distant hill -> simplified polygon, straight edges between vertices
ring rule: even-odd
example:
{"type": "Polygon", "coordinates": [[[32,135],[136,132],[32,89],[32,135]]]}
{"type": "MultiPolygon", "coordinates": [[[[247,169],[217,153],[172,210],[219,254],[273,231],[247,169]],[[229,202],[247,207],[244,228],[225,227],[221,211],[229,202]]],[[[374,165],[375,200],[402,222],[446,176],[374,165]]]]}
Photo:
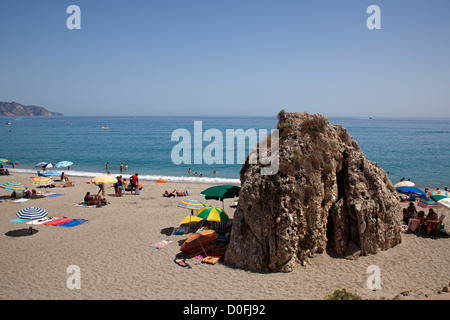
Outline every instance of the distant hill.
{"type": "Polygon", "coordinates": [[[51,112],[44,108],[45,107],[31,105],[25,106],[19,103],[15,102],[0,102],[0,116],[61,116],[64,114],[55,112],[51,112]]]}

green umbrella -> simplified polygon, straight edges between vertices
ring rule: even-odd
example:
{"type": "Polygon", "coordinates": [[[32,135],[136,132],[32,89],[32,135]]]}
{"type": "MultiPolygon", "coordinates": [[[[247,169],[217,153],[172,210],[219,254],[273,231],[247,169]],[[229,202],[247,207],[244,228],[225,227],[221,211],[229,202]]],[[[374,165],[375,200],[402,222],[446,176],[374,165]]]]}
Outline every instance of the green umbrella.
{"type": "Polygon", "coordinates": [[[210,187],[210,188],[203,190],[200,194],[206,197],[204,198],[207,199],[213,199],[223,201],[223,199],[228,198],[233,198],[237,196],[238,196],[240,189],[241,188],[233,185],[220,185],[218,186],[210,187]]]}
{"type": "Polygon", "coordinates": [[[240,187],[239,187],[232,185],[221,185],[212,187],[209,188],[204,190],[199,194],[205,196],[205,199],[210,199],[219,200],[223,202],[224,199],[229,198],[233,198],[239,195],[240,187]]]}

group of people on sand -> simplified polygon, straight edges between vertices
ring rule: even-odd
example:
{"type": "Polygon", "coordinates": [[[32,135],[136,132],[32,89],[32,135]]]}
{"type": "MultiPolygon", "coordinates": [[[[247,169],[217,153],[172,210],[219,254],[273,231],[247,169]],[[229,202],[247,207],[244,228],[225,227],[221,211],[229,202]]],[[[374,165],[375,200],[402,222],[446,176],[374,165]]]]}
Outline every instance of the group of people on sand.
{"type": "Polygon", "coordinates": [[[425,217],[425,211],[417,211],[417,210],[413,202],[410,202],[409,206],[403,209],[403,224],[409,227],[412,219],[418,220],[419,228],[427,228],[427,234],[430,234],[433,229],[431,224],[438,222],[438,216],[436,212],[430,207],[428,213],[425,217]]]}
{"type": "Polygon", "coordinates": [[[6,170],[3,166],[3,164],[0,164],[0,175],[8,175],[10,174],[8,169],[6,167],[6,170]]]}
{"type": "Polygon", "coordinates": [[[42,198],[45,196],[43,195],[38,194],[36,190],[34,189],[31,190],[31,191],[28,189],[25,190],[21,192],[15,191],[12,192],[11,197],[12,198],[16,199],[19,198],[32,198],[30,199],[42,198]]]}
{"type": "MultiPolygon", "coordinates": [[[[138,181],[139,183],[138,173],[136,173],[130,177],[130,182],[127,187],[127,180],[120,175],[116,177],[117,181],[114,184],[115,196],[121,196],[126,193],[127,190],[132,192],[134,191],[138,196],[139,192],[139,186],[138,181]]],[[[106,194],[105,189],[105,184],[100,183],[98,184],[99,190],[97,195],[91,195],[90,192],[87,192],[84,198],[84,203],[88,205],[95,205],[99,206],[107,204],[106,198],[104,198],[106,194]],[[103,198],[99,195],[102,194],[103,198]]]]}
{"type": "Polygon", "coordinates": [[[89,193],[91,192],[87,192],[84,198],[84,203],[87,205],[93,205],[101,207],[99,206],[107,205],[108,203],[106,200],[106,198],[103,198],[99,195],[101,194],[93,195],[93,196],[89,193]]]}
{"type": "Polygon", "coordinates": [[[173,191],[169,193],[168,190],[164,190],[166,191],[161,195],[164,197],[169,197],[184,196],[188,196],[189,194],[187,190],[177,191],[179,190],[175,189],[173,191]]]}

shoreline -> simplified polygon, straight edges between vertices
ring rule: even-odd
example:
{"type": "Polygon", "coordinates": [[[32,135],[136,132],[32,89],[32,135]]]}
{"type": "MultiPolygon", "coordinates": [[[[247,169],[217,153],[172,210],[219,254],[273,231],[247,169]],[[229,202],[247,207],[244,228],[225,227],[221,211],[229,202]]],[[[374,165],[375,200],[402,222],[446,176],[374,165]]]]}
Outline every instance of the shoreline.
{"type": "MultiPolygon", "coordinates": [[[[231,184],[235,185],[240,186],[240,179],[224,178],[217,177],[217,178],[206,177],[188,176],[179,176],[157,175],[153,175],[139,174],[139,180],[146,181],[167,180],[167,182],[182,183],[210,184],[231,184]]],[[[102,172],[88,171],[66,170],[59,168],[55,168],[55,170],[51,170],[54,168],[51,168],[47,171],[55,171],[60,173],[63,172],[68,176],[71,177],[88,178],[92,178],[99,175],[106,174],[106,171],[102,172]]],[[[16,168],[12,169],[8,168],[8,170],[12,173],[32,174],[37,175],[38,169],[26,169],[16,168]]],[[[129,173],[111,172],[111,175],[115,177],[121,175],[128,179],[136,172],[129,173]]]]}
{"type": "MultiPolygon", "coordinates": [[[[210,290],[207,300],[321,300],[336,289],[343,288],[366,299],[382,300],[394,298],[403,292],[412,292],[404,299],[420,299],[429,298],[449,282],[450,264],[449,239],[443,238],[433,239],[402,233],[402,243],[386,251],[352,260],[338,258],[327,252],[315,255],[307,266],[298,265],[291,273],[254,273],[231,267],[222,262],[212,265],[201,263],[194,258],[187,260],[193,269],[184,268],[174,263],[174,259],[187,235],[172,235],[173,228],[178,226],[179,222],[190,214],[189,210],[177,207],[177,203],[186,197],[166,198],[161,196],[164,190],[187,189],[191,195],[187,199],[197,199],[206,205],[223,206],[231,219],[234,214],[234,199],[226,199],[224,203],[214,200],[206,200],[198,193],[214,184],[179,182],[156,183],[152,181],[142,181],[143,188],[139,196],[127,194],[121,197],[115,197],[113,189],[106,188],[106,198],[109,204],[101,208],[85,208],[74,206],[82,201],[86,192],[97,193],[98,187],[89,183],[89,178],[72,176],[73,187],[59,187],[60,181],[55,182],[56,187],[43,189],[63,196],[33,199],[24,203],[2,202],[0,219],[2,256],[0,286],[2,299],[70,299],[93,300],[97,299],[200,300],[197,291],[200,279],[210,279],[221,290],[210,290]],[[78,226],[69,229],[42,225],[32,226],[38,231],[31,236],[14,237],[8,236],[8,232],[28,228],[26,224],[10,222],[16,218],[16,211],[29,206],[38,206],[48,211],[50,216],[89,220],[78,226]],[[381,268],[381,290],[371,290],[366,287],[367,267],[375,264],[381,268]],[[81,271],[81,289],[68,289],[66,283],[71,274],[67,272],[68,266],[78,266],[81,271]],[[149,246],[167,238],[174,242],[160,250],[149,246]],[[418,293],[425,292],[426,296],[418,293]]],[[[29,186],[28,179],[34,175],[29,173],[14,172],[6,178],[1,175],[0,182],[17,181],[29,186]]],[[[0,189],[0,197],[12,193],[8,190],[0,189]]],[[[447,210],[445,221],[449,226],[449,215],[447,210]]]]}

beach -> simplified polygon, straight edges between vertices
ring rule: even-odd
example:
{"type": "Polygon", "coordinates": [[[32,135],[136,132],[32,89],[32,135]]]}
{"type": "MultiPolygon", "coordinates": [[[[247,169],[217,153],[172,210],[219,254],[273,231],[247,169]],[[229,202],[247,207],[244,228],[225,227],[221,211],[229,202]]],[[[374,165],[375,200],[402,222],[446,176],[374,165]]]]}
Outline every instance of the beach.
{"type": "MultiPolygon", "coordinates": [[[[323,299],[336,289],[343,288],[366,299],[392,299],[403,292],[412,292],[407,298],[423,299],[433,297],[448,298],[448,294],[437,295],[438,290],[450,283],[450,238],[439,237],[435,239],[402,233],[402,243],[386,251],[352,260],[334,257],[332,253],[316,254],[306,266],[299,265],[290,273],[255,273],[233,268],[221,262],[214,265],[202,263],[195,258],[187,259],[192,268],[181,267],[174,262],[174,258],[180,251],[180,246],[189,235],[172,235],[172,231],[191,211],[176,206],[178,202],[186,198],[199,200],[205,204],[222,208],[222,201],[206,200],[198,193],[214,184],[179,182],[157,183],[153,181],[140,181],[143,187],[139,196],[128,193],[121,197],[116,197],[112,188],[106,189],[106,198],[109,204],[100,208],[90,208],[74,206],[82,202],[87,191],[96,194],[99,190],[96,185],[87,183],[92,178],[71,176],[70,171],[66,171],[74,187],[60,187],[60,181],[55,182],[56,187],[42,190],[62,195],[19,202],[5,201],[0,204],[0,222],[2,258],[0,264],[0,299],[11,299],[90,299],[209,300],[286,300],[323,299]],[[30,236],[10,237],[11,231],[29,228],[28,224],[11,222],[16,218],[16,212],[31,205],[46,209],[51,217],[64,217],[89,220],[82,224],[71,228],[41,225],[32,226],[37,232],[30,236]],[[376,290],[367,288],[368,266],[378,266],[381,273],[381,288],[376,290]],[[79,268],[80,288],[68,288],[68,280],[72,273],[71,265],[79,268]],[[190,197],[162,198],[165,190],[171,191],[175,189],[188,190],[190,197]],[[168,238],[174,242],[161,249],[155,249],[151,245],[168,238]],[[206,295],[199,295],[198,288],[206,284],[210,289],[206,295]]],[[[0,182],[17,181],[31,187],[28,181],[35,174],[11,171],[11,176],[0,176],[0,182]]],[[[224,209],[232,219],[235,210],[234,199],[225,199],[224,209]]],[[[450,226],[450,210],[442,208],[437,212],[446,214],[444,221],[447,231],[450,226]]],[[[0,197],[11,194],[10,190],[0,189],[0,197]]]]}

